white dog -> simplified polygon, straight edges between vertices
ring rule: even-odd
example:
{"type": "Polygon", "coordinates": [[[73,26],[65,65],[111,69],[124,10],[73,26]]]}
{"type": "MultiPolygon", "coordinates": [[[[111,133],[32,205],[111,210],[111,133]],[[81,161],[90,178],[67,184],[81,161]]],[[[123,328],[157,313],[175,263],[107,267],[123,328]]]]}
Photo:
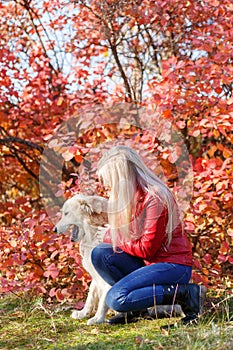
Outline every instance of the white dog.
{"type": "Polygon", "coordinates": [[[104,322],[106,313],[108,308],[105,302],[106,295],[110,287],[100,276],[96,271],[91,261],[91,252],[93,248],[101,242],[107,229],[104,225],[107,224],[107,201],[105,198],[98,196],[89,196],[77,194],[65,202],[62,209],[62,217],[61,219],[54,228],[54,231],[59,234],[63,233],[68,229],[70,225],[75,225],[71,235],[71,241],[79,241],[79,248],[83,266],[90,275],[92,279],[89,289],[88,295],[83,309],[79,311],[73,310],[71,317],[77,319],[82,319],[89,316],[91,313],[96,312],[94,316],[87,321],[87,325],[98,324],[104,322]]]}

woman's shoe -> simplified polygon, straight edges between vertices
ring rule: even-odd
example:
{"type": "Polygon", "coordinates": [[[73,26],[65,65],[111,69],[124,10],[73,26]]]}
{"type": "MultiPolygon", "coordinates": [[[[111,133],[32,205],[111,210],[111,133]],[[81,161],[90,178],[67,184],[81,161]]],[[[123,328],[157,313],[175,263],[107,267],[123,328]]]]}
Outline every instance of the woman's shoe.
{"type": "Polygon", "coordinates": [[[121,324],[121,325],[129,323],[137,322],[139,319],[149,315],[147,310],[142,310],[140,311],[135,311],[123,313],[119,313],[115,316],[111,318],[106,320],[105,322],[108,324],[114,325],[121,324]]]}
{"type": "Polygon", "coordinates": [[[181,320],[183,324],[188,325],[188,324],[197,323],[198,318],[203,312],[203,305],[205,300],[206,292],[206,287],[202,285],[201,286],[194,284],[183,284],[179,285],[163,285],[163,291],[164,295],[163,304],[173,304],[175,303],[180,304],[185,315],[185,317],[181,320]]]}
{"type": "MultiPolygon", "coordinates": [[[[197,323],[198,319],[203,312],[203,305],[205,300],[206,290],[205,286],[201,286],[194,284],[183,284],[177,285],[163,285],[163,301],[160,305],[173,305],[178,304],[182,307],[185,317],[180,320],[185,325],[197,323]]],[[[123,313],[119,313],[115,316],[105,321],[110,324],[124,324],[128,323],[137,322],[140,317],[145,317],[150,315],[147,309],[139,311],[123,313]]]]}

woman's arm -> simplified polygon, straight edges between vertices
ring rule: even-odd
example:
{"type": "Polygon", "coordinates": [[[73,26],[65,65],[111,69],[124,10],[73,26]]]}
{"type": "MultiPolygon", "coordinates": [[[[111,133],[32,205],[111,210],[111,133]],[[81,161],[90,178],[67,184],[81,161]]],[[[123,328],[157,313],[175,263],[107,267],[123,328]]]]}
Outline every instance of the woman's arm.
{"type": "Polygon", "coordinates": [[[157,251],[159,250],[166,239],[167,235],[166,233],[166,229],[168,218],[167,208],[163,205],[159,199],[152,197],[146,204],[144,209],[145,211],[144,223],[142,227],[142,231],[140,237],[135,240],[129,241],[118,247],[127,253],[144,259],[149,260],[154,257],[157,251]]]}

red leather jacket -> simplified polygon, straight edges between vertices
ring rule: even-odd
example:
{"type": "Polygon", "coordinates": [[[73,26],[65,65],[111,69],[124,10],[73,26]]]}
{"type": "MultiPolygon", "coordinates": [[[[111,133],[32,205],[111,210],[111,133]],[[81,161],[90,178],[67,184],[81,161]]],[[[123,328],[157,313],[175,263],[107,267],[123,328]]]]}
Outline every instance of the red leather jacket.
{"type": "MultiPolygon", "coordinates": [[[[130,232],[131,236],[139,237],[134,240],[130,240],[119,246],[122,250],[131,255],[139,257],[143,259],[146,265],[154,263],[163,262],[175,263],[190,266],[192,265],[192,252],[191,245],[185,233],[183,232],[181,224],[176,227],[172,234],[172,239],[170,244],[168,246],[167,241],[166,227],[168,220],[168,212],[166,206],[164,206],[158,198],[154,197],[150,194],[141,192],[137,192],[137,202],[134,217],[137,220],[132,220],[130,224],[130,232]]],[[[109,242],[109,233],[108,231],[104,240],[105,242],[109,242]]]]}

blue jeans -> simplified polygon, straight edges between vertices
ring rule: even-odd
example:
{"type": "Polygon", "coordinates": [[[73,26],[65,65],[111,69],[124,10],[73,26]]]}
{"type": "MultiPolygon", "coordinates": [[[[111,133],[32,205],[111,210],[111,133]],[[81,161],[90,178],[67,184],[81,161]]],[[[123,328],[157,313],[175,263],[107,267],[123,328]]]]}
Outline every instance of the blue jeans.
{"type": "Polygon", "coordinates": [[[120,250],[114,252],[111,244],[102,243],[93,249],[92,254],[92,262],[96,270],[104,280],[112,286],[107,295],[106,300],[107,305],[112,309],[119,312],[138,311],[163,303],[163,285],[187,284],[191,277],[192,268],[189,266],[171,263],[156,263],[146,266],[141,258],[132,256],[120,250]]]}

